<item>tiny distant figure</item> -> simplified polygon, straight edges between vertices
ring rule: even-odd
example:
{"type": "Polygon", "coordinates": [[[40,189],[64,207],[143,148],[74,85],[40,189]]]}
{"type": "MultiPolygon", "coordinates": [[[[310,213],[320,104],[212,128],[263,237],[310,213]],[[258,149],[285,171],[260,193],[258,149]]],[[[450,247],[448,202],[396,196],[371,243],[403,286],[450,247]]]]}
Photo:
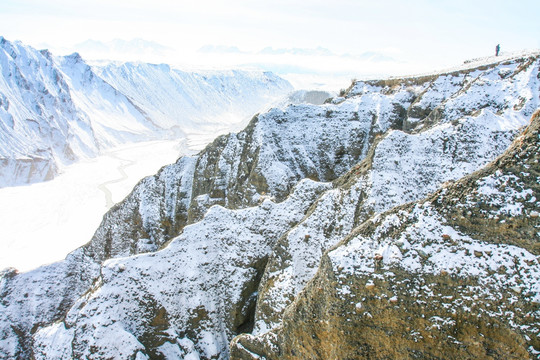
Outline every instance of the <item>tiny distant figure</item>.
{"type": "Polygon", "coordinates": [[[499,43],[496,47],[496,56],[499,56],[500,50],[500,45],[499,43]]]}

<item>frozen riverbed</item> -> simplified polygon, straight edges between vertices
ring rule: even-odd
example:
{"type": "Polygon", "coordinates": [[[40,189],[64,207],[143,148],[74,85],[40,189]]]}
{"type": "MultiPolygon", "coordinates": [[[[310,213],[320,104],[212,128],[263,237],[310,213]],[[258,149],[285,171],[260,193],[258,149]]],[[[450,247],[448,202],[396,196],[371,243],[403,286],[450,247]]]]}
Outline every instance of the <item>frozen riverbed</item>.
{"type": "Polygon", "coordinates": [[[97,158],[81,161],[64,169],[63,173],[51,181],[24,186],[0,188],[0,269],[13,266],[21,271],[26,271],[44,264],[62,259],[71,251],[89,241],[97,228],[105,212],[115,203],[121,201],[131,190],[136,183],[145,176],[156,173],[162,166],[174,162],[181,155],[189,152],[180,140],[173,141],[156,141],[132,144],[115,149],[97,158]]]}

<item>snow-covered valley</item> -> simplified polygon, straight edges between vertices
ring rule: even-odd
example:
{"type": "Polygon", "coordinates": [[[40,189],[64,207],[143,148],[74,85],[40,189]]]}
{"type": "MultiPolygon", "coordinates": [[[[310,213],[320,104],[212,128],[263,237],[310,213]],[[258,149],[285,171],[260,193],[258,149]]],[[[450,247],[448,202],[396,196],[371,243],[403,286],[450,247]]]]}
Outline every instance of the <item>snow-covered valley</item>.
{"type": "Polygon", "coordinates": [[[138,143],[124,146],[107,152],[95,158],[83,160],[65,168],[63,172],[53,180],[23,186],[0,188],[0,227],[2,231],[0,237],[0,268],[15,267],[23,272],[51,262],[63,259],[67,254],[90,240],[103,215],[112,205],[126,196],[140,179],[156,172],[160,167],[174,162],[181,155],[186,154],[179,142],[170,140],[138,143]]]}
{"type": "Polygon", "coordinates": [[[211,128],[201,127],[198,132],[187,133],[185,138],[178,140],[159,140],[129,144],[112,149],[97,157],[83,160],[64,168],[61,174],[51,180],[27,185],[0,188],[0,227],[2,231],[0,237],[0,268],[13,267],[21,271],[27,271],[48,263],[64,259],[68,253],[89,241],[107,211],[131,192],[133,188],[142,178],[154,174],[162,167],[175,162],[180,157],[198,152],[220,134],[236,130],[247,121],[236,121],[230,124],[211,128]]]}

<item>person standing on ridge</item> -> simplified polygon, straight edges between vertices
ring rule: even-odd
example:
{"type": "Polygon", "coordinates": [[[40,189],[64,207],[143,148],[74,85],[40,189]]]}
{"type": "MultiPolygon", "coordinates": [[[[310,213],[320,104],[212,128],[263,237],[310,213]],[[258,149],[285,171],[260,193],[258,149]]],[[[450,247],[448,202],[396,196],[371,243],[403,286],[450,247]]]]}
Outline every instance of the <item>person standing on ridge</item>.
{"type": "Polygon", "coordinates": [[[500,49],[500,45],[499,43],[496,47],[496,56],[499,56],[500,49]]]}

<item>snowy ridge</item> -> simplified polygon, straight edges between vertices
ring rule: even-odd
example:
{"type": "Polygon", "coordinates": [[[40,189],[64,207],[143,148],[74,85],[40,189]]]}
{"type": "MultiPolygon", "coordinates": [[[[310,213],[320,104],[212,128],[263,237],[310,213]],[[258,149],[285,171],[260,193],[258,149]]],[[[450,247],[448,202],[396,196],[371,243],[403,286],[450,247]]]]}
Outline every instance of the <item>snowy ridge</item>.
{"type": "Polygon", "coordinates": [[[211,358],[227,352],[229,338],[246,322],[247,311],[254,303],[253,293],[257,290],[247,285],[261,273],[261,261],[291,222],[299,221],[310,204],[313,196],[329,186],[306,181],[299,184],[292,196],[286,201],[276,204],[268,200],[258,207],[241,210],[230,210],[217,206],[212,208],[201,222],[185,228],[184,232],[162,251],[130,258],[119,258],[105,262],[101,272],[100,283],[94,290],[74,304],[73,311],[68,313],[64,325],[44,329],[36,335],[38,358],[49,358],[65,351],[66,340],[73,345],[71,356],[82,358],[98,355],[107,356],[114,354],[118,359],[133,356],[140,352],[146,356],[172,358],[178,355],[186,356],[192,353],[204,358],[211,358]],[[101,329],[93,333],[80,333],[74,329],[89,326],[101,329]],[[123,338],[122,353],[117,353],[117,337],[123,338]],[[92,348],[99,348],[98,352],[92,353],[92,348]],[[194,332],[192,326],[201,329],[194,332]]]}
{"type": "Polygon", "coordinates": [[[511,53],[503,52],[498,56],[490,56],[466,60],[460,65],[428,73],[415,74],[403,76],[394,76],[388,78],[390,79],[416,78],[420,77],[438,75],[470,70],[473,69],[486,66],[494,66],[502,64],[502,63],[528,57],[536,57],[540,55],[540,50],[536,49],[534,50],[525,50],[511,53]]]}
{"type": "MultiPolygon", "coordinates": [[[[178,234],[185,225],[200,220],[211,206],[218,204],[230,208],[243,208],[256,205],[268,198],[283,202],[297,182],[305,178],[322,181],[331,181],[364,157],[373,137],[371,133],[372,119],[355,116],[356,108],[355,104],[344,103],[337,105],[329,105],[331,109],[307,104],[290,106],[285,109],[273,109],[254,117],[247,128],[240,133],[221,136],[191,160],[181,159],[175,165],[164,168],[156,178],[147,178],[117,207],[111,209],[96,232],[90,246],[101,259],[118,256],[126,256],[144,252],[143,248],[158,248],[178,234]],[[166,173],[175,175],[170,180],[161,176],[166,173]],[[142,248],[137,245],[143,238],[146,245],[142,248]],[[336,137],[342,141],[335,142],[336,137]]],[[[382,120],[388,127],[392,112],[381,113],[382,120]]]]}
{"type": "MultiPolygon", "coordinates": [[[[0,358],[24,357],[32,352],[36,358],[144,358],[229,359],[228,342],[237,334],[254,330],[255,335],[270,339],[283,321],[283,313],[314,276],[325,251],[351,235],[352,230],[377,213],[426,196],[450,181],[454,181],[484,166],[505,151],[539,105],[539,59],[522,58],[509,63],[452,75],[445,75],[412,83],[407,79],[390,84],[364,82],[355,84],[346,96],[320,106],[304,104],[272,109],[255,117],[243,132],[220,137],[197,156],[183,158],[141,182],[123,202],[114,207],[105,217],[92,242],[73,253],[85,255],[70,275],[49,274],[47,267],[27,274],[5,273],[0,280],[3,301],[0,305],[0,358]],[[56,283],[80,274],[93,281],[80,282],[70,293],[50,294],[50,308],[61,310],[42,313],[30,305],[56,283]],[[30,283],[41,276],[48,277],[46,286],[30,283]]],[[[255,358],[260,349],[252,348],[249,336],[237,343],[255,358]]],[[[393,246],[379,248],[383,260],[397,254],[393,246]]],[[[525,189],[510,196],[529,202],[530,192],[525,189]]],[[[487,187],[496,180],[480,183],[482,194],[491,194],[487,187]]],[[[70,257],[56,266],[67,266],[76,258],[70,257]]],[[[477,238],[450,234],[458,239],[477,238]]]]}
{"type": "Polygon", "coordinates": [[[66,77],[66,81],[69,87],[73,102],[77,109],[87,115],[92,126],[92,132],[96,137],[100,148],[110,148],[125,143],[170,136],[165,132],[166,128],[158,125],[133,104],[131,100],[97,75],[92,68],[76,53],[68,56],[57,58],[58,65],[66,77]]]}
{"type": "Polygon", "coordinates": [[[52,179],[63,166],[81,158],[92,157],[104,150],[126,143],[159,139],[175,139],[185,137],[188,132],[210,131],[215,135],[229,130],[233,124],[240,127],[247,118],[267,104],[287,94],[292,88],[288,82],[270,73],[235,71],[227,71],[208,73],[187,73],[172,69],[167,65],[135,64],[128,63],[121,65],[110,64],[92,68],[76,53],[66,57],[55,57],[46,50],[38,51],[19,42],[10,42],[0,36],[0,150],[0,186],[10,186],[52,179]]]}
{"type": "Polygon", "coordinates": [[[55,58],[46,51],[40,52],[17,42],[11,43],[2,38],[0,42],[2,47],[1,55],[2,77],[0,84],[2,127],[0,134],[2,140],[1,155],[7,168],[2,171],[2,186],[52,179],[60,167],[70,163],[78,158],[95,156],[101,149],[127,142],[151,138],[157,129],[131,104],[127,98],[95,75],[77,54],[63,58],[55,58]],[[123,122],[110,132],[102,128],[108,125],[110,120],[123,122]],[[44,163],[48,166],[38,166],[33,165],[44,163]]]}
{"type": "Polygon", "coordinates": [[[0,63],[2,75],[0,79],[0,105],[1,131],[0,153],[2,166],[1,185],[12,185],[20,181],[25,182],[38,181],[52,178],[58,169],[54,157],[60,162],[70,162],[76,157],[71,147],[82,149],[81,154],[93,155],[98,151],[96,140],[88,131],[91,125],[84,119],[79,118],[71,99],[69,89],[59,69],[55,66],[52,56],[46,52],[39,52],[17,43],[13,44],[0,37],[0,63]],[[74,122],[73,128],[68,125],[68,119],[74,122]],[[20,61],[25,66],[18,66],[20,61]]]}

